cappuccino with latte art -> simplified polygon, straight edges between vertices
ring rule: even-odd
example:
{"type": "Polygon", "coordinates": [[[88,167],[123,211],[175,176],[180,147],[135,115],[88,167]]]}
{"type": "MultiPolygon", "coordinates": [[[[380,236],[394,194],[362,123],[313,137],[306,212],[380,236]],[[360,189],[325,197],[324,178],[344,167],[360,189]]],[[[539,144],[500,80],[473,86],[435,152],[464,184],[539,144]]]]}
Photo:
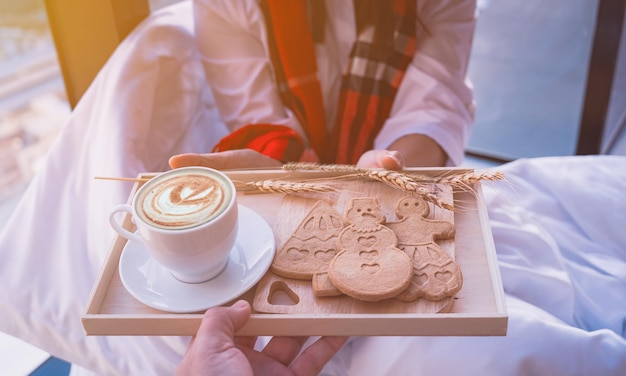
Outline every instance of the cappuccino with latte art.
{"type": "Polygon", "coordinates": [[[137,212],[143,220],[157,227],[168,229],[182,229],[196,226],[217,217],[222,213],[229,202],[233,193],[229,188],[226,181],[219,175],[201,174],[172,174],[149,182],[149,189],[144,190],[137,200],[136,207],[137,212]]]}
{"type": "Polygon", "coordinates": [[[121,204],[114,207],[109,217],[111,225],[121,236],[136,242],[143,243],[153,259],[171,271],[172,275],[181,281],[191,283],[199,283],[215,277],[225,268],[230,253],[236,242],[238,231],[238,209],[235,186],[231,180],[220,171],[202,167],[188,167],[168,171],[154,177],[140,187],[134,196],[131,205],[121,204]],[[125,212],[131,215],[137,228],[136,232],[129,231],[114,218],[118,212],[125,212]]]}

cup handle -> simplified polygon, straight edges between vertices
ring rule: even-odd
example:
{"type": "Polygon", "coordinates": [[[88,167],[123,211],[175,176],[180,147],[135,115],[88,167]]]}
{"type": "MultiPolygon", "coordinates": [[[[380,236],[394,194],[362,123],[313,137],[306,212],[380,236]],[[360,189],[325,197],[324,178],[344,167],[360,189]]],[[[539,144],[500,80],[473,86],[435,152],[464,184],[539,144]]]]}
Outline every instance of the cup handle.
{"type": "Polygon", "coordinates": [[[135,241],[141,243],[143,242],[141,238],[138,234],[131,232],[126,229],[115,220],[115,214],[119,212],[128,212],[132,217],[132,210],[131,206],[125,204],[121,204],[114,207],[109,216],[109,221],[114,230],[119,234],[127,239],[135,241]]]}

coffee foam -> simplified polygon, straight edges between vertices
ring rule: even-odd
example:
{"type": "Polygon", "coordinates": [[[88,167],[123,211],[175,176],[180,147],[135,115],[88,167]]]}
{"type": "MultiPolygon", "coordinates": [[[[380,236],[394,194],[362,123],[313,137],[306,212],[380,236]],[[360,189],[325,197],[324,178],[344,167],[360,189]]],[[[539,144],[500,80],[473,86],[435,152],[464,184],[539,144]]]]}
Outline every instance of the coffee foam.
{"type": "Polygon", "coordinates": [[[143,219],[157,227],[168,229],[182,229],[196,226],[206,222],[218,216],[228,205],[232,194],[221,177],[194,173],[175,175],[153,182],[137,203],[137,209],[143,219]]]}

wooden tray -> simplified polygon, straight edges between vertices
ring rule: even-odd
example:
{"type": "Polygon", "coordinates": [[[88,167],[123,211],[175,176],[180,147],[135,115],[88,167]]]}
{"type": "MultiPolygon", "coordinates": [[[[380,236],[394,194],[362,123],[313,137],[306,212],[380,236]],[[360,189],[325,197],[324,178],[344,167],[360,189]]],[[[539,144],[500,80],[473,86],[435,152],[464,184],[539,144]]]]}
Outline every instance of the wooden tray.
{"type": "MultiPolygon", "coordinates": [[[[508,319],[502,286],[490,227],[483,200],[481,184],[472,185],[473,192],[455,191],[451,193],[457,206],[462,206],[462,210],[455,211],[453,215],[456,231],[453,248],[444,245],[454,256],[463,273],[463,287],[454,298],[444,304],[439,303],[426,308],[420,303],[405,311],[392,309],[383,301],[377,306],[368,305],[367,309],[355,310],[336,309],[325,307],[322,311],[308,312],[301,309],[284,313],[253,313],[246,325],[239,331],[238,335],[385,335],[498,336],[506,335],[508,319]]],[[[126,291],[120,279],[118,268],[119,260],[127,239],[116,235],[107,259],[95,286],[82,319],[83,326],[88,335],[194,335],[200,324],[202,312],[186,314],[164,312],[148,307],[136,300],[126,291]]],[[[240,191],[237,196],[239,204],[249,207],[262,216],[275,231],[278,246],[286,236],[277,230],[277,220],[285,194],[250,194],[240,191]]],[[[240,170],[236,171],[224,171],[236,182],[246,182],[285,177],[301,179],[337,179],[342,174],[333,172],[289,172],[281,170],[240,170]]],[[[427,175],[442,174],[449,169],[422,169],[412,171],[427,175]]],[[[236,299],[245,299],[253,303],[257,286],[236,299]]],[[[133,225],[127,215],[123,224],[129,228],[133,225]]],[[[155,174],[143,174],[139,177],[150,177],[155,174]]],[[[132,193],[142,184],[137,182],[132,193]]]]}

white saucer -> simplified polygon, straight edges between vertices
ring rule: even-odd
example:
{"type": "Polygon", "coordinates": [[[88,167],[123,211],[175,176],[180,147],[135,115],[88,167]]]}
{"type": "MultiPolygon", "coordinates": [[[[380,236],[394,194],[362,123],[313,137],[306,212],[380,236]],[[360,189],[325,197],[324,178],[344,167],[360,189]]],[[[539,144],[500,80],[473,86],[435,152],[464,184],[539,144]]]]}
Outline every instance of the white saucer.
{"type": "Polygon", "coordinates": [[[128,292],[135,298],[146,305],[159,310],[178,313],[184,313],[202,311],[228,302],[243,294],[257,283],[269,268],[274,256],[275,242],[272,230],[262,217],[249,208],[239,205],[239,233],[235,247],[231,253],[225,269],[216,277],[206,282],[194,284],[181,282],[151,257],[143,244],[128,240],[120,259],[119,268],[121,280],[128,292]]]}

